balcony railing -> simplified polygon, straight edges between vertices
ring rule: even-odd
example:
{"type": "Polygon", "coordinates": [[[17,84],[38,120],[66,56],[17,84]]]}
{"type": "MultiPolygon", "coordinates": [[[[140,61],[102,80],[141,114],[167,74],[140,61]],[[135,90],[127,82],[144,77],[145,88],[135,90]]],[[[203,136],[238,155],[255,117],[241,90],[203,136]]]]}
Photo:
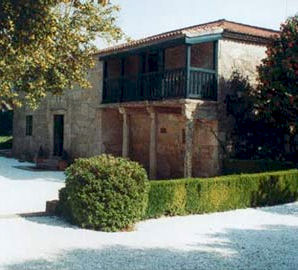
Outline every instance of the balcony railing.
{"type": "Polygon", "coordinates": [[[150,100],[158,100],[174,98],[192,98],[216,100],[217,95],[216,78],[215,72],[211,71],[206,71],[195,69],[191,69],[188,75],[186,69],[179,69],[141,74],[138,76],[127,76],[114,79],[104,79],[103,103],[111,103],[135,101],[150,100]],[[187,81],[187,77],[190,79],[187,81]]]}

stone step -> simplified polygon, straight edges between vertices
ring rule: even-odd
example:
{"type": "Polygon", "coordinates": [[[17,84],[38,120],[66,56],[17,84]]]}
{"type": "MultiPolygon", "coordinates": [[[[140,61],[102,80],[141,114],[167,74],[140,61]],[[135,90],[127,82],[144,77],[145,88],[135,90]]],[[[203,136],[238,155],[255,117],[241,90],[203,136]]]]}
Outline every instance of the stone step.
{"type": "Polygon", "coordinates": [[[52,159],[46,159],[40,162],[36,162],[36,167],[40,169],[55,170],[59,169],[58,168],[59,159],[53,158],[55,159],[50,158],[52,159]]]}
{"type": "Polygon", "coordinates": [[[1,149],[0,152],[0,156],[8,157],[8,158],[12,157],[12,150],[10,149],[1,149]]]}

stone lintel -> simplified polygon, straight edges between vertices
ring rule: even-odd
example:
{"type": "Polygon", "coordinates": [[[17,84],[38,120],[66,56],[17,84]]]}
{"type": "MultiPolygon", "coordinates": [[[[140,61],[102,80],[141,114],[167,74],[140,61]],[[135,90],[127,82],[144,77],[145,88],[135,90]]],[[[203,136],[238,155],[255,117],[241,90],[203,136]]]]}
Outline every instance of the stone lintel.
{"type": "Polygon", "coordinates": [[[181,107],[181,105],[185,104],[186,100],[187,99],[165,99],[167,100],[153,101],[134,101],[130,102],[116,103],[100,104],[99,107],[102,108],[117,108],[121,107],[130,108],[143,107],[153,106],[172,107],[181,107]]]}

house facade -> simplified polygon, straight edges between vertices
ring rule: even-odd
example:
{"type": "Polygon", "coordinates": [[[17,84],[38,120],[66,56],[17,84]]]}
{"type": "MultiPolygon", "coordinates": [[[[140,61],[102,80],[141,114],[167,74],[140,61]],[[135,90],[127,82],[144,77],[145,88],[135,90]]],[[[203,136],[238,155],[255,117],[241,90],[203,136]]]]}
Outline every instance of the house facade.
{"type": "Polygon", "coordinates": [[[41,145],[48,157],[61,156],[63,149],[73,157],[86,157],[105,153],[126,157],[139,162],[146,168],[151,179],[160,179],[199,176],[206,177],[220,174],[222,157],[221,144],[226,142],[226,136],[231,122],[226,115],[224,101],[228,93],[225,86],[234,70],[250,78],[252,83],[256,83],[256,67],[265,56],[266,45],[273,35],[278,35],[277,31],[265,29],[223,20],[212,22],[165,33],[103,50],[94,56],[97,65],[89,72],[89,79],[92,85],[91,89],[85,90],[78,88],[67,92],[62,96],[48,96],[35,111],[24,108],[16,110],[14,116],[13,153],[16,158],[34,158],[41,145]]]}

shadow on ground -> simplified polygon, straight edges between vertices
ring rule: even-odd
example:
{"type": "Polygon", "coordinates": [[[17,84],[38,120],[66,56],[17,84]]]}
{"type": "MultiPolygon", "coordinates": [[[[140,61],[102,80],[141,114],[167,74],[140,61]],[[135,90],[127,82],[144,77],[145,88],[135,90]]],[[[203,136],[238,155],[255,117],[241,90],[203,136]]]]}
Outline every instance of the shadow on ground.
{"type": "Polygon", "coordinates": [[[44,171],[28,169],[30,167],[34,166],[34,164],[25,162],[23,163],[18,161],[14,159],[10,159],[2,157],[0,157],[0,179],[3,178],[6,180],[12,180],[23,181],[30,180],[30,181],[34,180],[46,182],[56,182],[63,183],[65,178],[64,172],[59,171],[44,171]]]}
{"type": "Polygon", "coordinates": [[[298,246],[298,226],[275,225],[263,227],[259,230],[237,229],[230,229],[225,231],[225,233],[218,233],[207,236],[215,240],[212,244],[205,245],[196,240],[196,236],[194,233],[194,240],[195,244],[184,246],[185,250],[170,248],[165,249],[157,248],[130,248],[123,245],[107,246],[100,249],[82,249],[66,250],[59,255],[53,260],[33,260],[4,266],[4,270],[54,270],[58,269],[69,270],[94,270],[98,269],[109,270],[132,270],[136,269],[153,270],[168,269],[191,270],[206,269],[210,270],[235,269],[252,269],[291,270],[298,269],[298,258],[297,254],[298,246]]]}
{"type": "Polygon", "coordinates": [[[267,207],[259,208],[257,209],[265,212],[274,214],[285,215],[294,217],[298,217],[298,208],[296,204],[284,204],[286,205],[282,205],[271,207],[267,207]]]}
{"type": "Polygon", "coordinates": [[[46,216],[46,215],[41,217],[35,216],[23,216],[25,220],[39,224],[52,226],[57,227],[65,228],[80,229],[79,227],[72,225],[61,218],[56,216],[46,216]]]}

